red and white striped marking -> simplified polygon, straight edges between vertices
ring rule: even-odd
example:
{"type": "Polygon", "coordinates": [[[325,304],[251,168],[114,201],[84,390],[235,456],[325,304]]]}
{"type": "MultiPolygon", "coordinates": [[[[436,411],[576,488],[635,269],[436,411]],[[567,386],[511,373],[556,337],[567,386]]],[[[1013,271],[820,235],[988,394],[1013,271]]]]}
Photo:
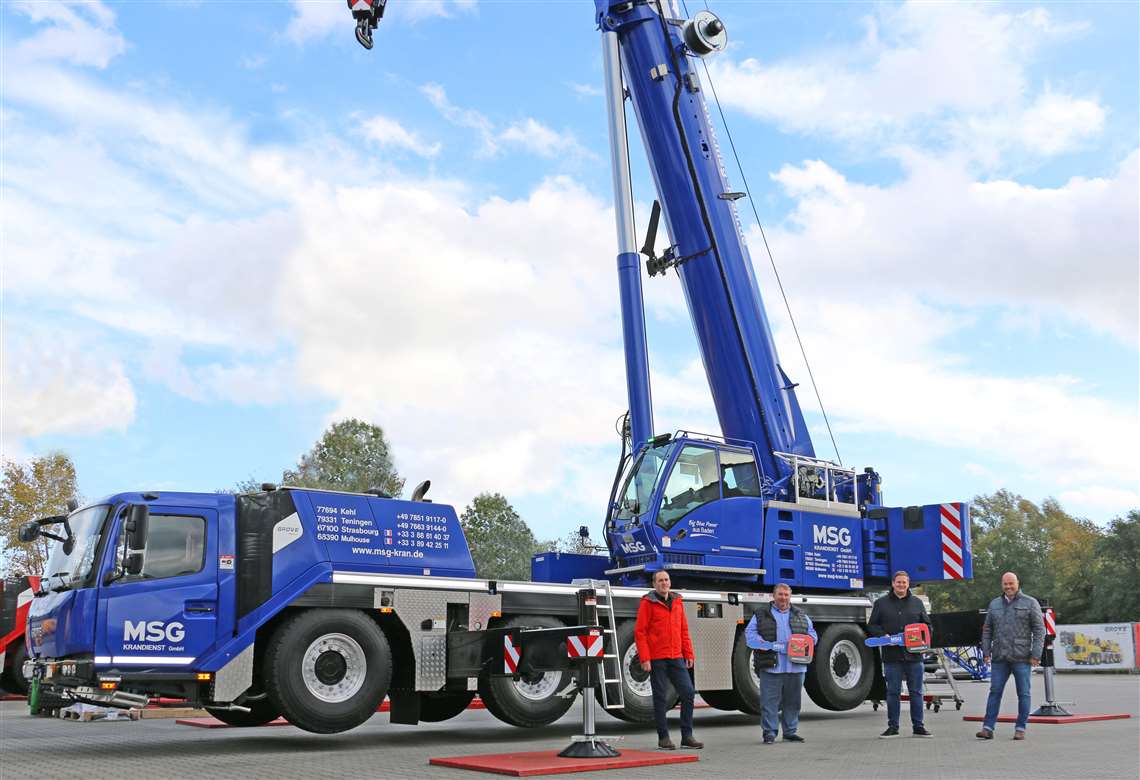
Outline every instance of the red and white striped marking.
{"type": "Polygon", "coordinates": [[[517,671],[520,655],[519,650],[513,644],[509,635],[504,635],[504,673],[515,674],[517,671]]]}
{"type": "Polygon", "coordinates": [[[962,531],[960,504],[940,504],[943,571],[943,579],[964,579],[962,531]]]}
{"type": "Polygon", "coordinates": [[[1055,638],[1057,634],[1054,609],[1046,607],[1043,611],[1044,625],[1047,638],[1055,638]]]}
{"type": "Polygon", "coordinates": [[[591,634],[587,635],[573,636],[568,637],[567,650],[568,656],[572,658],[601,657],[602,653],[603,637],[599,634],[591,634]]]}

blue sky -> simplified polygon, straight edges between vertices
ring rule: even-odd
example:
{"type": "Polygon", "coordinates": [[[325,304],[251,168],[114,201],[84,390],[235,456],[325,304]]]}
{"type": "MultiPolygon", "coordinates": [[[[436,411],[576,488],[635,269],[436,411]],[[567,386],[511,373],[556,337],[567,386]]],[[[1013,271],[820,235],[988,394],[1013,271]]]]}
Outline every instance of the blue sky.
{"type": "MultiPolygon", "coordinates": [[[[599,522],[618,449],[612,424],[625,408],[599,46],[591,2],[392,1],[371,53],[354,43],[350,14],[341,1],[134,3],[5,2],[0,8],[2,167],[4,457],[18,460],[61,448],[74,458],[87,497],[128,489],[216,490],[247,478],[274,480],[335,420],[351,414],[385,426],[409,484],[431,477],[435,499],[462,506],[483,489],[507,494],[541,538],[599,522]]],[[[846,463],[880,469],[889,503],[931,503],[1006,488],[1102,522],[1140,504],[1138,488],[1138,148],[1137,5],[1121,3],[720,3],[710,4],[728,26],[729,50],[707,61],[846,463]]],[[[676,278],[645,280],[657,429],[715,430],[715,418],[676,278]]],[[[785,369],[799,382],[819,453],[832,454],[759,235],[748,217],[749,242],[785,369]]],[[[631,132],[640,225],[654,196],[635,132],[631,132]]]]}

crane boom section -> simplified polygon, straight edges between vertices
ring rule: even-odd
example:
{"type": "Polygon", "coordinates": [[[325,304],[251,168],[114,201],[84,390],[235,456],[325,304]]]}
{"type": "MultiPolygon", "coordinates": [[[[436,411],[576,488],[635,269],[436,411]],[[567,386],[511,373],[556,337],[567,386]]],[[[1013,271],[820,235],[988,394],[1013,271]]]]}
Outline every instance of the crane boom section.
{"type": "Polygon", "coordinates": [[[723,436],[756,443],[765,473],[774,477],[783,471],[773,452],[815,456],[794,389],[781,368],[769,324],[724,169],[695,65],[696,54],[685,41],[688,33],[680,21],[668,17],[672,5],[657,0],[619,3],[596,0],[600,28],[618,35],[626,82],[672,243],[664,265],[675,268],[683,287],[723,436]]]}

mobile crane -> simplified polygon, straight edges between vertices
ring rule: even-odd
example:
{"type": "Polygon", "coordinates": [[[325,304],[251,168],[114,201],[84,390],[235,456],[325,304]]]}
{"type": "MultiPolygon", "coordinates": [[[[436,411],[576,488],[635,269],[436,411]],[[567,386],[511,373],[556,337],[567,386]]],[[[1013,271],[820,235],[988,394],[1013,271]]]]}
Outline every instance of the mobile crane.
{"type": "MultiPolygon", "coordinates": [[[[759,686],[741,628],[775,582],[787,582],[821,632],[805,687],[825,709],[848,710],[865,700],[881,674],[863,639],[870,603],[862,590],[886,584],[893,570],[906,568],[914,583],[972,577],[969,506],[962,502],[887,508],[875,470],[856,471],[816,456],[794,388],[779,361],[736,211],[738,198],[725,173],[695,63],[727,45],[726,25],[711,11],[683,19],[674,4],[656,0],[594,0],[604,65],[618,244],[617,262],[628,390],[622,452],[605,519],[606,555],[536,555],[532,583],[477,579],[454,508],[426,500],[427,482],[407,502],[385,496],[271,486],[250,495],[123,492],[73,512],[26,525],[24,540],[63,526],[28,618],[29,672],[53,692],[77,700],[131,707],[152,694],[184,695],[234,725],[257,725],[282,715],[305,730],[335,733],[361,724],[387,695],[394,723],[447,719],[464,709],[477,691],[494,716],[517,726],[541,726],[561,717],[573,703],[575,672],[567,660],[567,638],[590,627],[604,634],[606,666],[597,694],[611,714],[631,721],[652,720],[651,692],[633,643],[633,618],[649,577],[666,568],[684,593],[696,650],[695,685],[714,708],[759,713],[759,686]],[[650,277],[673,271],[684,289],[721,428],[721,435],[654,433],[642,293],[641,253],[650,277]],[[658,193],[645,246],[636,247],[626,134],[626,99],[636,115],[658,193]],[[582,584],[598,590],[603,626],[574,626],[582,584]],[[662,216],[671,242],[659,258],[652,249],[662,216]]],[[[387,0],[349,0],[359,41],[369,49],[387,0]]]]}

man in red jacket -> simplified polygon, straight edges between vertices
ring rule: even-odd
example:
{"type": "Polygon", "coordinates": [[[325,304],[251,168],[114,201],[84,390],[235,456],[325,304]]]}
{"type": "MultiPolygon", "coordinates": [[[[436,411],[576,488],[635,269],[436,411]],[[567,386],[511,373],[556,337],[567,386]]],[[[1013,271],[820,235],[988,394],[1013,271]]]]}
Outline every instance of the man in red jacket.
{"type": "Polygon", "coordinates": [[[682,747],[700,749],[704,745],[693,737],[693,714],[695,690],[688,670],[694,666],[694,653],[680,594],[670,591],[671,583],[668,571],[656,571],[653,578],[654,589],[641,598],[635,628],[635,639],[642,670],[650,673],[659,749],[671,750],[677,748],[670,738],[666,721],[668,686],[670,680],[680,697],[681,711],[682,747]]]}

